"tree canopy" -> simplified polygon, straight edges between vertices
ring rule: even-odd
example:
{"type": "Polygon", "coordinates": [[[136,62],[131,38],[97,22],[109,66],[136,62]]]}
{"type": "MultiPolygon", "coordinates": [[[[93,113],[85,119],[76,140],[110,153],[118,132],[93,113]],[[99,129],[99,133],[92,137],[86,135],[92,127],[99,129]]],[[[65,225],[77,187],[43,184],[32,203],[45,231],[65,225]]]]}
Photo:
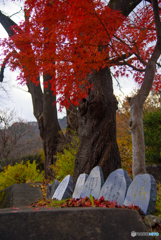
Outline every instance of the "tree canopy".
{"type": "MultiPolygon", "coordinates": [[[[100,0],[86,0],[82,1],[76,0],[62,1],[58,0],[52,1],[45,1],[39,0],[35,1],[25,0],[25,8],[26,20],[21,23],[19,27],[15,26],[12,30],[16,33],[13,36],[0,43],[4,48],[4,55],[7,56],[7,60],[12,70],[18,67],[22,71],[19,80],[24,84],[30,75],[30,80],[36,83],[39,75],[46,73],[52,76],[50,80],[51,85],[54,95],[60,94],[59,102],[63,105],[68,106],[71,104],[78,105],[80,99],[87,96],[90,85],[88,77],[93,70],[98,70],[107,66],[114,68],[114,77],[132,75],[136,82],[142,84],[146,65],[153,52],[157,38],[152,6],[146,2],[136,9],[130,16],[126,17],[119,11],[113,10],[100,0]]],[[[159,70],[159,63],[155,75],[154,86],[155,90],[160,89],[161,85],[159,70]]]]}
{"type": "MultiPolygon", "coordinates": [[[[87,0],[81,1],[75,0],[63,1],[59,0],[51,1],[36,0],[38,1],[25,0],[25,21],[20,24],[12,27],[10,38],[1,43],[4,49],[4,56],[5,54],[4,64],[8,63],[13,70],[18,67],[21,71],[19,79],[22,84],[31,82],[40,85],[39,76],[44,75],[44,97],[49,96],[49,92],[53,91],[53,103],[56,99],[55,95],[60,94],[59,101],[62,106],[69,107],[70,104],[79,105],[79,131],[80,145],[76,159],[74,174],[74,182],[81,171],[87,173],[96,165],[102,166],[105,176],[115,169],[120,167],[120,159],[116,142],[115,119],[115,112],[117,108],[117,102],[113,92],[111,73],[109,69],[112,66],[114,70],[114,77],[123,76],[129,77],[129,73],[141,86],[137,95],[128,99],[131,111],[130,124],[129,124],[132,135],[133,149],[133,176],[146,172],[145,165],[145,149],[142,119],[142,111],[144,102],[152,87],[157,91],[160,87],[159,62],[161,51],[161,29],[159,1],[155,0],[149,1],[143,1],[138,0],[132,1],[110,1],[108,5],[100,0],[87,0]],[[141,2],[137,9],[133,9],[141,2]]],[[[50,119],[50,112],[47,118],[43,122],[43,127],[47,125],[50,119]]],[[[43,109],[47,110],[44,104],[43,109]]]]}

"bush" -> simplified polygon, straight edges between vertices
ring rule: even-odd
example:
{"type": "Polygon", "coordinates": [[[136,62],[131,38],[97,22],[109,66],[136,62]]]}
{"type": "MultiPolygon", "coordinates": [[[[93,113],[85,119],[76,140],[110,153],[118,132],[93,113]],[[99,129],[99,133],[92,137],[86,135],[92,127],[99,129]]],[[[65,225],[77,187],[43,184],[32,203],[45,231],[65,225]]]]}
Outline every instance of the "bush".
{"type": "Polygon", "coordinates": [[[62,181],[65,176],[69,174],[72,176],[73,176],[74,172],[75,160],[76,154],[78,150],[79,144],[79,140],[78,135],[77,137],[76,134],[73,137],[73,142],[72,142],[65,147],[64,146],[63,152],[57,153],[56,158],[56,163],[55,165],[51,165],[51,167],[55,174],[55,177],[56,179],[62,181]]]}
{"type": "Polygon", "coordinates": [[[21,160],[22,161],[23,159],[24,164],[27,163],[28,160],[31,164],[35,161],[37,166],[37,169],[42,170],[40,171],[44,170],[44,151],[42,150],[41,149],[39,153],[34,155],[32,154],[27,155],[22,157],[21,160]]]}
{"type": "Polygon", "coordinates": [[[41,170],[40,171],[44,170],[44,161],[45,159],[44,152],[43,150],[39,150],[41,151],[37,154],[29,154],[24,156],[20,158],[12,158],[0,160],[0,172],[3,171],[3,168],[9,165],[13,166],[14,165],[17,163],[21,163],[23,161],[24,164],[26,164],[28,160],[31,164],[35,161],[36,161],[37,169],[41,170]]]}
{"type": "Polygon", "coordinates": [[[121,165],[123,169],[127,171],[131,178],[132,179],[133,179],[132,172],[132,150],[130,145],[126,144],[124,144],[123,142],[119,144],[119,148],[121,159],[121,165]]]}
{"type": "Polygon", "coordinates": [[[22,160],[22,162],[19,164],[17,163],[13,166],[9,165],[6,167],[4,167],[3,172],[0,173],[0,190],[1,190],[12,185],[13,184],[20,183],[24,183],[28,181],[31,182],[43,182],[44,175],[43,172],[41,174],[40,171],[36,169],[37,167],[37,165],[35,161],[33,161],[32,165],[28,160],[25,165],[22,160]]]}
{"type": "Polygon", "coordinates": [[[160,109],[156,109],[155,111],[148,112],[144,114],[143,120],[144,128],[145,145],[146,155],[146,162],[149,163],[153,163],[158,164],[156,163],[161,163],[161,111],[160,109]]]}

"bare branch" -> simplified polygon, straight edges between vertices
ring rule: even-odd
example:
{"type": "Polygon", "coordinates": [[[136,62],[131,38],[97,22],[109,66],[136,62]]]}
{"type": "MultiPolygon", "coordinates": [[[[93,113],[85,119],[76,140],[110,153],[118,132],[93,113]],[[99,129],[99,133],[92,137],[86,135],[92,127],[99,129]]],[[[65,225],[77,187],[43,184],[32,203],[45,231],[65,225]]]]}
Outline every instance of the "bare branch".
{"type": "Polygon", "coordinates": [[[17,12],[11,15],[10,18],[15,15],[21,12],[22,10],[22,6],[21,9],[17,12]]]}
{"type": "Polygon", "coordinates": [[[126,61],[122,61],[124,62],[120,62],[116,65],[122,66],[120,65],[126,65],[130,67],[134,70],[140,72],[145,72],[145,69],[141,69],[137,68],[134,66],[130,64],[126,61]]]}
{"type": "Polygon", "coordinates": [[[118,80],[114,75],[111,71],[111,73],[112,77],[116,80],[117,84],[117,86],[118,86],[121,93],[124,94],[122,90],[120,89],[122,88],[118,80]]]}

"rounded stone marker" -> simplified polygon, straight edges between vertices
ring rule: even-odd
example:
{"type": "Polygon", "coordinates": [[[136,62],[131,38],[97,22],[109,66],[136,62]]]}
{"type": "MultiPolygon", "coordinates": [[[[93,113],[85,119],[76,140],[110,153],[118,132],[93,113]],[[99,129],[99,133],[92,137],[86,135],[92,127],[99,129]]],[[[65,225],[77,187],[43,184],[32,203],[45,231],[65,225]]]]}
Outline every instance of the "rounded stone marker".
{"type": "Polygon", "coordinates": [[[104,182],[104,178],[103,176],[102,169],[98,166],[96,166],[96,167],[92,169],[83,187],[82,194],[81,192],[81,197],[83,198],[87,196],[88,198],[91,194],[95,199],[98,199],[101,188],[104,182]]]}
{"type": "Polygon", "coordinates": [[[118,202],[116,204],[122,206],[124,202],[126,193],[129,186],[132,181],[130,178],[130,177],[126,171],[122,169],[117,169],[110,174],[106,180],[102,188],[101,189],[99,197],[100,199],[102,196],[106,199],[105,200],[118,202]]]}
{"type": "Polygon", "coordinates": [[[82,173],[84,174],[80,174],[77,180],[75,188],[73,193],[72,198],[79,199],[81,195],[83,188],[83,187],[88,176],[88,174],[82,173]]]}
{"type": "Polygon", "coordinates": [[[133,180],[128,189],[124,203],[125,206],[129,206],[132,204],[136,205],[134,206],[139,206],[142,211],[145,215],[147,215],[154,212],[156,203],[156,182],[153,176],[149,174],[138,174],[133,180]]]}

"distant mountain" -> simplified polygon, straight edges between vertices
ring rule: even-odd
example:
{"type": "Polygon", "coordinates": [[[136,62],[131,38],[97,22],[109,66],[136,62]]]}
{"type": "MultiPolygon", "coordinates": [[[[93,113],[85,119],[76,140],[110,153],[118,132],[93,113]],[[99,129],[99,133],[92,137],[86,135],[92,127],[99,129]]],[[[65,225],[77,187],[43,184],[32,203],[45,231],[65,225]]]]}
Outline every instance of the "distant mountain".
{"type": "MultiPolygon", "coordinates": [[[[23,156],[29,154],[35,154],[39,152],[43,147],[42,144],[42,140],[40,136],[38,125],[39,124],[36,121],[32,122],[26,122],[24,123],[20,122],[16,122],[11,126],[9,127],[7,131],[10,141],[15,142],[15,138],[16,140],[15,146],[14,147],[12,142],[12,147],[13,149],[11,153],[10,152],[11,157],[12,157],[14,149],[15,151],[14,155],[23,156]]],[[[65,130],[67,123],[67,118],[65,117],[61,118],[63,119],[58,119],[61,129],[65,130]]],[[[3,143],[2,145],[0,141],[0,145],[3,146],[3,143]]]]}
{"type": "MultiPolygon", "coordinates": [[[[67,125],[67,117],[66,116],[60,119],[58,119],[59,124],[61,128],[61,129],[65,129],[67,125]]],[[[38,133],[39,135],[39,132],[38,125],[36,121],[32,122],[27,122],[28,125],[32,126],[32,131],[33,129],[34,133],[38,133]]]]}
{"type": "MultiPolygon", "coordinates": [[[[16,122],[14,123],[6,129],[0,129],[0,172],[6,164],[13,164],[16,162],[21,162],[24,157],[33,156],[34,156],[39,153],[41,149],[43,149],[42,139],[41,139],[37,122],[33,122],[16,122]]],[[[67,123],[67,119],[68,118],[64,117],[62,119],[58,119],[61,128],[63,131],[66,127],[67,123]]]]}

